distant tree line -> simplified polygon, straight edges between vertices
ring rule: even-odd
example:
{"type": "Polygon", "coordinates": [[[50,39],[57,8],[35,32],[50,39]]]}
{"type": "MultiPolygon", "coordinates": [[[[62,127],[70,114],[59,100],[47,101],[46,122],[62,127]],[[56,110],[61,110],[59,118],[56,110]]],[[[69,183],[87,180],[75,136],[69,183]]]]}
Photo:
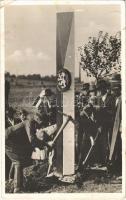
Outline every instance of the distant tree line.
{"type": "Polygon", "coordinates": [[[42,76],[39,74],[35,74],[21,75],[10,74],[9,72],[5,72],[5,77],[7,77],[7,76],[11,78],[12,79],[16,78],[17,79],[22,79],[33,80],[48,81],[56,81],[56,76],[52,75],[50,76],[46,75],[48,76],[42,76]]]}

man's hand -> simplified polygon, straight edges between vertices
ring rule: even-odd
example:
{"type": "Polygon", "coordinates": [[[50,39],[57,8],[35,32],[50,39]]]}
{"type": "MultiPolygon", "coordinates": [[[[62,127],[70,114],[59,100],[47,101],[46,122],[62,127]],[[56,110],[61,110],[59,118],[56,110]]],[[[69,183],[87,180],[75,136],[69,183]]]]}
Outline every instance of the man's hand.
{"type": "Polygon", "coordinates": [[[90,136],[91,146],[95,145],[94,144],[94,140],[92,136],[90,136]]]}
{"type": "Polygon", "coordinates": [[[102,106],[97,105],[93,106],[95,107],[96,111],[100,111],[101,107],[102,106]]]}
{"type": "Polygon", "coordinates": [[[49,141],[48,144],[48,146],[52,148],[54,144],[53,141],[49,141]]]}
{"type": "Polygon", "coordinates": [[[37,129],[36,134],[37,139],[41,140],[42,142],[44,139],[44,133],[45,135],[44,131],[40,130],[37,129]]]}

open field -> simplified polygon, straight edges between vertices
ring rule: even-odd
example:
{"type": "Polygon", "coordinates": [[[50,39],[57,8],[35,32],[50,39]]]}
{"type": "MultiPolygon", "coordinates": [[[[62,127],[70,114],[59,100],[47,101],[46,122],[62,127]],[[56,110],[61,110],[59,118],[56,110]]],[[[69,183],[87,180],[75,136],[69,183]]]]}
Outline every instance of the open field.
{"type": "MultiPolygon", "coordinates": [[[[16,107],[18,106],[23,107],[27,107],[25,108],[29,107],[28,108],[32,106],[33,103],[36,98],[40,93],[42,89],[41,87],[23,87],[13,86],[13,88],[12,86],[10,90],[9,101],[10,105],[16,107]]],[[[54,92],[56,92],[56,89],[55,88],[50,86],[49,88],[54,92]]]]}

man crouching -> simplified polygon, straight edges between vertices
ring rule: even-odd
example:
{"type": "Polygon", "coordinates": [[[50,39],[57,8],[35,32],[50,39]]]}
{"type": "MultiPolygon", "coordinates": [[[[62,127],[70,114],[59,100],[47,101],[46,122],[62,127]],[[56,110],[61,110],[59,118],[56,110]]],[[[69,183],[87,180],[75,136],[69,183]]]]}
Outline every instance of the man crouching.
{"type": "Polygon", "coordinates": [[[43,139],[39,140],[36,135],[37,130],[44,128],[43,120],[43,116],[40,114],[36,113],[33,118],[28,119],[16,125],[10,127],[6,129],[5,134],[5,150],[6,154],[12,162],[13,163],[14,173],[14,193],[19,193],[23,191],[23,168],[32,164],[31,155],[35,148],[39,146],[37,145],[44,145],[48,147],[49,147],[47,136],[45,142],[44,139],[46,137],[43,137],[43,139]]]}

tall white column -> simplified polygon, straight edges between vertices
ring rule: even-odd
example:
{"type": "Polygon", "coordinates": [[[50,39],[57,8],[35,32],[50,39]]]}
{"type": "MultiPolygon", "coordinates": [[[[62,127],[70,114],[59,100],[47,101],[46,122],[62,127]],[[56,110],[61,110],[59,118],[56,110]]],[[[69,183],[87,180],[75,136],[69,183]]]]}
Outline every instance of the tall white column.
{"type": "MultiPolygon", "coordinates": [[[[75,64],[75,58],[74,37],[74,13],[72,12],[69,12],[65,13],[58,13],[57,16],[57,72],[61,69],[65,68],[66,69],[71,73],[71,79],[72,81],[70,89],[65,92],[61,92],[57,91],[57,99],[59,107],[60,110],[68,115],[71,115],[74,119],[74,84],[75,64]]],[[[69,175],[74,174],[75,154],[75,143],[74,138],[75,140],[75,136],[74,126],[72,122],[70,122],[63,131],[63,134],[61,134],[57,142],[57,168],[58,172],[63,174],[64,175],[69,175]]],[[[65,119],[65,117],[62,117],[58,114],[57,119],[58,117],[58,121],[59,127],[65,119]]]]}

